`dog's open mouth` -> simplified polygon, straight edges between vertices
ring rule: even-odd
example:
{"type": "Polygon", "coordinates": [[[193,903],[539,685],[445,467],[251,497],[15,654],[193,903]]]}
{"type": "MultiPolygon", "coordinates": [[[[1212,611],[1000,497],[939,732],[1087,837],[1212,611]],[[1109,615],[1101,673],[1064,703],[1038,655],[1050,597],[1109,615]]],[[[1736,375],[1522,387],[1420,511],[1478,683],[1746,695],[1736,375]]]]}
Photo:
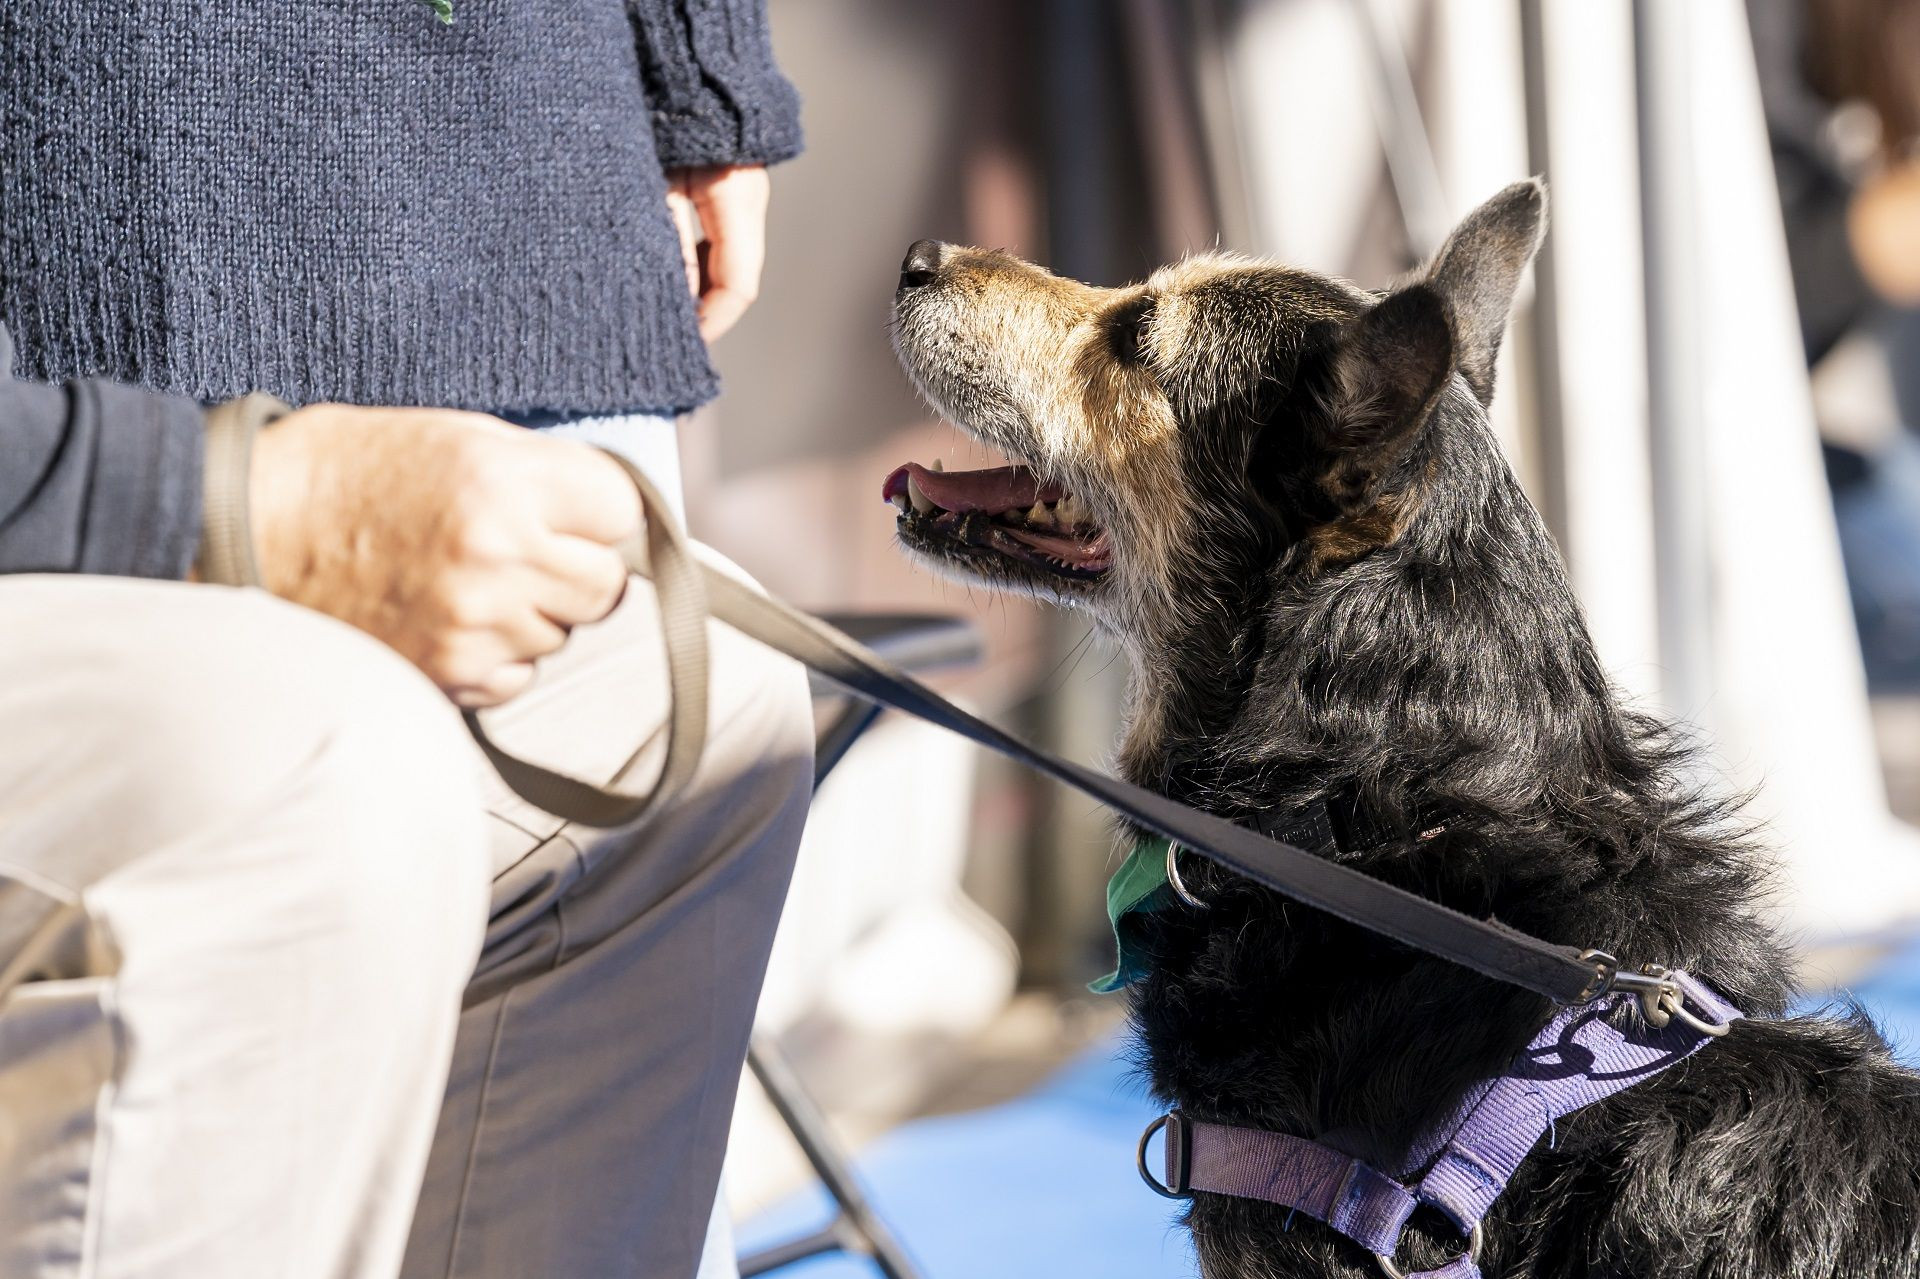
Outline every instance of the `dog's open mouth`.
{"type": "Polygon", "coordinates": [[[890,473],[883,487],[883,497],[898,508],[901,531],[927,543],[948,542],[997,552],[1009,558],[1075,579],[1097,578],[1110,567],[1111,557],[1106,531],[1095,523],[1081,501],[1058,484],[1041,484],[1028,468],[1020,465],[972,471],[945,472],[937,461],[931,469],[911,462],[890,473]]]}

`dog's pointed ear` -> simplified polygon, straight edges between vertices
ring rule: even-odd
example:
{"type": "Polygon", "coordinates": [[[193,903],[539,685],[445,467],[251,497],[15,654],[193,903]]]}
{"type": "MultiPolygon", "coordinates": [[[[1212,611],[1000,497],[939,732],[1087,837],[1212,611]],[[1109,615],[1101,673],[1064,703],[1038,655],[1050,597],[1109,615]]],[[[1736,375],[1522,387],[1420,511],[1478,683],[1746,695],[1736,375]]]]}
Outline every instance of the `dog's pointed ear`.
{"type": "Polygon", "coordinates": [[[1454,368],[1454,343],[1446,301],[1426,284],[1416,284],[1390,294],[1341,329],[1334,348],[1327,405],[1330,443],[1353,454],[1376,455],[1395,452],[1425,422],[1454,368]]]}
{"type": "Polygon", "coordinates": [[[1495,364],[1520,278],[1539,247],[1546,228],[1547,191],[1543,180],[1534,178],[1508,186],[1471,213],[1454,230],[1420,277],[1445,299],[1453,315],[1457,361],[1461,373],[1484,407],[1491,403],[1495,364]]]}

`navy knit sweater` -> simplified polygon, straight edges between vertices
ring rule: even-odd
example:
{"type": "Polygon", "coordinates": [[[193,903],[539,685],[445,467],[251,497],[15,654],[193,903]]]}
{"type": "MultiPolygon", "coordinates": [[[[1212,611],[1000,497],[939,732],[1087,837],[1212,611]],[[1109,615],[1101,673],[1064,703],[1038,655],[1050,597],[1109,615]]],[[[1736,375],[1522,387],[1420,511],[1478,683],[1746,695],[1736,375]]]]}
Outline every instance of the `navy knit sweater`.
{"type": "Polygon", "coordinates": [[[0,0],[0,323],[13,329],[22,375],[47,380],[96,375],[212,401],[260,388],[299,403],[321,400],[583,413],[686,408],[711,396],[716,383],[698,332],[664,195],[663,166],[777,162],[799,150],[796,95],[772,65],[762,0],[458,0],[452,27],[411,0],[0,0]]]}

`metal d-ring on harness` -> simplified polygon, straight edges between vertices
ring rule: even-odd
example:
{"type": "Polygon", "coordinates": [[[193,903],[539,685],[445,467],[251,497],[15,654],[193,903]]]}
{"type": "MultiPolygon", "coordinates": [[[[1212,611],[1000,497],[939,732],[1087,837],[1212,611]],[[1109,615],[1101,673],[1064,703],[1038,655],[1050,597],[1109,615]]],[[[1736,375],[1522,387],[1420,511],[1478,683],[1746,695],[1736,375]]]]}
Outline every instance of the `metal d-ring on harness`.
{"type": "Polygon", "coordinates": [[[1170,840],[1167,845],[1165,873],[1168,884],[1178,899],[1191,908],[1202,910],[1207,909],[1209,904],[1203,899],[1189,890],[1181,878],[1178,861],[1181,845],[1176,841],[1170,840]]]}
{"type": "Polygon", "coordinates": [[[1155,1120],[1140,1139],[1135,1158],[1141,1177],[1158,1195],[1185,1199],[1199,1192],[1262,1200],[1314,1217],[1370,1252],[1385,1279],[1478,1279],[1486,1215],[1534,1146],[1565,1116],[1659,1074],[1726,1033],[1740,1012],[1692,976],[1674,969],[1621,974],[1610,957],[1594,951],[1592,961],[1613,968],[1609,991],[1590,1003],[1564,1005],[1502,1073],[1473,1090],[1457,1111],[1415,1139],[1398,1168],[1388,1173],[1325,1141],[1198,1120],[1176,1111],[1155,1120]],[[1442,1267],[1409,1276],[1394,1259],[1411,1213],[1421,1206],[1435,1209],[1459,1231],[1465,1249],[1442,1267]],[[1149,1168],[1149,1144],[1156,1133],[1165,1133],[1161,1175],[1149,1168]],[[1612,1016],[1625,1005],[1638,1015],[1612,1016]]]}
{"type": "MultiPolygon", "coordinates": [[[[1414,1152],[1423,1177],[1412,1187],[1333,1149],[1306,1139],[1167,1116],[1150,1129],[1179,1136],[1167,1183],[1153,1181],[1140,1152],[1141,1174],[1162,1193],[1208,1192],[1281,1201],[1321,1219],[1375,1253],[1388,1279],[1402,1279],[1392,1259],[1405,1221],[1419,1203],[1445,1212],[1470,1242],[1466,1253],[1432,1276],[1477,1277],[1478,1223],[1530,1146],[1561,1115],[1664,1069],[1726,1031],[1740,1012],[1688,974],[1651,965],[1631,972],[1605,951],[1557,945],[1488,919],[1474,918],[1296,846],[1044,752],[952,704],[842,633],[697,559],[677,523],[643,474],[617,455],[608,454],[632,479],[645,511],[645,533],[622,548],[631,571],[656,583],[673,706],[663,778],[647,796],[626,795],[519,760],[496,747],[472,713],[468,725],[505,782],[525,800],[557,816],[592,827],[629,826],[668,801],[696,764],[705,727],[706,621],[708,615],[812,668],[855,694],[953,731],[1095,798],[1136,826],[1170,840],[1168,883],[1179,884],[1176,848],[1195,852],[1276,892],[1414,948],[1541,995],[1559,1006],[1556,1015],[1524,1051],[1559,1063],[1517,1082],[1510,1074],[1492,1081],[1470,1111],[1414,1152]],[[1640,1014],[1631,1032],[1615,1028],[1608,1014],[1630,999],[1640,1014]],[[1565,1069],[1576,1055],[1606,1067],[1604,1076],[1565,1069]]],[[[208,523],[201,561],[208,580],[227,585],[258,585],[244,505],[251,436],[287,407],[262,395],[216,408],[210,416],[206,502],[234,517],[208,523]]],[[[1180,883],[1182,901],[1205,905],[1180,883]]]]}

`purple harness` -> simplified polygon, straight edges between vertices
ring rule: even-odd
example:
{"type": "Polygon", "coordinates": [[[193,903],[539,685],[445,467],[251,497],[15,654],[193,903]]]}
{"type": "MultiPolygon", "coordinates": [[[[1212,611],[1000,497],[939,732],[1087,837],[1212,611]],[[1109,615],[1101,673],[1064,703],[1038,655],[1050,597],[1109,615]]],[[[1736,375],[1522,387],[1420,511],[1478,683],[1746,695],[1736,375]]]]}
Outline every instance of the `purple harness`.
{"type": "Polygon", "coordinates": [[[1564,1006],[1500,1076],[1471,1091],[1451,1116],[1416,1143],[1400,1172],[1391,1177],[1324,1143],[1289,1135],[1194,1121],[1174,1112],[1154,1121],[1140,1142],[1141,1174],[1159,1194],[1186,1198],[1196,1191],[1263,1200],[1312,1216],[1374,1254],[1387,1279],[1478,1279],[1482,1220],[1528,1154],[1558,1119],[1667,1070],[1725,1031],[1742,1013],[1697,980],[1678,970],[1660,974],[1669,992],[1664,1000],[1623,992],[1583,1005],[1564,1006]],[[1420,1203],[1443,1212],[1469,1240],[1468,1251],[1440,1268],[1406,1277],[1393,1260],[1404,1225],[1420,1203]],[[1165,1128],[1165,1182],[1156,1181],[1145,1167],[1147,1142],[1165,1128]],[[1637,1002],[1640,1010],[1618,1030],[1608,1019],[1624,1002],[1637,1002]],[[1685,1010],[1687,1001],[1705,1015],[1705,1020],[1685,1010]],[[1423,1167],[1427,1171],[1410,1185],[1405,1181],[1423,1167]]]}

